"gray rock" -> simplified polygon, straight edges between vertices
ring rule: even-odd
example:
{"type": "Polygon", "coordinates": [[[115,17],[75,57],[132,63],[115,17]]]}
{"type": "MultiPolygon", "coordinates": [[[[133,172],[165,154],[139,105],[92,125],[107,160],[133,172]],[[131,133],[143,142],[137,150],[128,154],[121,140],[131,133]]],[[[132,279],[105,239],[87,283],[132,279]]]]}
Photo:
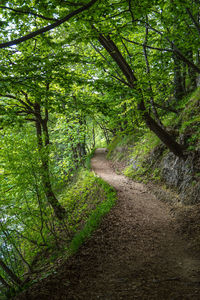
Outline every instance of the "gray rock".
{"type": "Polygon", "coordinates": [[[172,153],[168,153],[162,160],[160,165],[161,169],[161,173],[162,179],[166,182],[167,186],[171,187],[176,189],[180,196],[182,200],[185,204],[192,204],[200,202],[200,185],[199,181],[195,176],[197,169],[198,164],[197,163],[199,158],[197,154],[191,154],[185,161],[177,157],[172,153]]]}

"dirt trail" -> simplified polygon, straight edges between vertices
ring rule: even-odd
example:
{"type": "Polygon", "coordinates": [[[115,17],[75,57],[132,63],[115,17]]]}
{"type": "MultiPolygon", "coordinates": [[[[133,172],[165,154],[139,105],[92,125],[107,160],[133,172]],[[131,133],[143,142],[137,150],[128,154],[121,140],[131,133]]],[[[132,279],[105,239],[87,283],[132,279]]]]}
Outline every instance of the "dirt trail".
{"type": "Polygon", "coordinates": [[[168,206],[151,195],[143,184],[136,183],[121,175],[114,173],[105,157],[105,149],[98,149],[95,156],[92,161],[92,167],[94,171],[106,181],[117,189],[118,193],[118,203],[104,221],[96,237],[99,242],[100,252],[100,257],[98,257],[100,264],[97,268],[96,277],[93,283],[96,287],[92,299],[200,299],[200,262],[198,258],[193,257],[185,251],[186,243],[175,233],[174,226],[174,221],[170,214],[170,209],[168,206]]]}
{"type": "Polygon", "coordinates": [[[143,184],[135,183],[123,176],[115,173],[106,159],[104,149],[98,149],[92,161],[93,171],[116,188],[118,195],[118,203],[103,220],[101,225],[88,242],[83,245],[78,252],[68,263],[64,265],[62,270],[41,287],[40,295],[37,293],[37,300],[41,299],[98,300],[131,300],[136,299],[143,300],[148,299],[169,300],[184,299],[200,299],[200,261],[185,251],[186,243],[174,231],[175,222],[170,214],[170,208],[150,194],[143,184]]]}

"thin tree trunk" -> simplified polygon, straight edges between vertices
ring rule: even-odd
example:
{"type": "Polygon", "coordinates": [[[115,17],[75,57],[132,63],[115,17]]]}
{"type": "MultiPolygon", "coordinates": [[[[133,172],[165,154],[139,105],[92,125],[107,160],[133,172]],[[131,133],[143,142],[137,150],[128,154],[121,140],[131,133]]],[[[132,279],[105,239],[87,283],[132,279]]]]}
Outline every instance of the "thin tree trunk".
{"type": "Polygon", "coordinates": [[[11,287],[4,279],[0,274],[0,281],[6,288],[7,289],[11,289],[11,287]]]}
{"type": "Polygon", "coordinates": [[[93,124],[92,133],[93,139],[93,143],[92,147],[94,150],[96,143],[95,135],[95,131],[94,122],[93,124]]]}
{"type": "Polygon", "coordinates": [[[196,16],[194,16],[189,8],[186,8],[186,10],[188,14],[193,22],[193,23],[195,26],[199,35],[200,35],[200,25],[198,21],[199,20],[194,17],[196,16]]]}
{"type": "MultiPolygon", "coordinates": [[[[146,70],[148,77],[149,88],[150,96],[150,101],[153,114],[156,120],[160,126],[164,129],[164,127],[158,115],[154,102],[154,96],[151,81],[150,77],[151,73],[150,66],[148,58],[148,54],[147,50],[146,45],[148,42],[148,33],[149,33],[147,24],[146,25],[146,31],[145,40],[144,42],[143,49],[146,65],[146,70]]],[[[148,16],[146,16],[146,19],[148,24],[148,16]]]]}
{"type": "Polygon", "coordinates": [[[21,285],[22,283],[22,282],[13,272],[3,261],[0,257],[0,265],[2,268],[10,278],[14,284],[21,285]]]}
{"type": "Polygon", "coordinates": [[[48,156],[49,148],[48,150],[49,142],[49,137],[47,123],[48,119],[47,118],[47,110],[46,112],[46,116],[45,120],[42,120],[40,109],[40,106],[37,102],[35,105],[35,110],[36,122],[35,120],[37,137],[38,146],[41,162],[41,176],[45,194],[48,202],[52,207],[57,218],[60,220],[64,219],[66,213],[65,209],[61,206],[56,197],[52,189],[49,172],[49,165],[48,156]],[[42,135],[44,135],[45,145],[43,145],[43,142],[42,135]]]}
{"type": "Polygon", "coordinates": [[[103,125],[99,123],[100,128],[102,129],[106,140],[107,145],[109,145],[110,141],[107,131],[107,130],[103,125]]]}
{"type": "Polygon", "coordinates": [[[187,76],[186,68],[186,64],[184,63],[182,63],[183,66],[182,67],[183,71],[182,72],[183,76],[182,74],[182,84],[184,93],[185,95],[187,91],[186,86],[186,74],[187,76]]]}
{"type": "MultiPolygon", "coordinates": [[[[188,67],[188,73],[191,83],[191,90],[194,90],[197,86],[196,77],[197,79],[196,72],[195,74],[193,70],[189,65],[188,67]]],[[[187,55],[191,62],[192,61],[193,63],[193,51],[191,50],[189,51],[188,51],[187,55]]]]}
{"type": "Polygon", "coordinates": [[[128,124],[127,109],[127,105],[125,102],[122,106],[123,117],[121,119],[120,117],[121,124],[120,126],[121,128],[122,133],[124,131],[128,128],[128,124]]]}
{"type": "MultiPolygon", "coordinates": [[[[84,137],[82,141],[79,142],[77,146],[79,155],[80,161],[82,161],[82,158],[87,154],[85,145],[86,143],[85,144],[86,137],[84,132],[84,137]]],[[[83,129],[81,128],[84,124],[85,126],[85,121],[82,117],[81,115],[78,119],[79,121],[80,127],[80,131],[83,129]]]]}
{"type": "Polygon", "coordinates": [[[19,257],[24,265],[28,268],[28,272],[30,273],[32,272],[31,267],[27,261],[25,259],[20,251],[16,245],[14,241],[12,241],[8,234],[3,228],[3,226],[1,222],[0,223],[0,224],[2,231],[4,234],[7,240],[14,248],[19,257]]]}
{"type": "Polygon", "coordinates": [[[182,84],[183,80],[181,72],[181,62],[176,55],[177,54],[173,54],[174,68],[174,96],[177,102],[181,100],[184,94],[184,88],[182,84]]]}

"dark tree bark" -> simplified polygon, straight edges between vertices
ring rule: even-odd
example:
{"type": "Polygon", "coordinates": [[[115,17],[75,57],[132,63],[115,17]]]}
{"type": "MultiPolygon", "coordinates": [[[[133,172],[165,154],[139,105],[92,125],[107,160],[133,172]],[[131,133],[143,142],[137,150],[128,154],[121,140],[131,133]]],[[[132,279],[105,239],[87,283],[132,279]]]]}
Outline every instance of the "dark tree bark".
{"type": "Polygon", "coordinates": [[[6,273],[9,277],[13,283],[19,286],[22,285],[22,282],[10,268],[5,264],[1,258],[0,259],[0,265],[2,268],[6,273]]]}
{"type": "Polygon", "coordinates": [[[187,72],[186,67],[187,67],[185,63],[182,63],[182,71],[183,69],[182,74],[182,85],[184,92],[185,95],[187,91],[186,88],[186,80],[187,72]]]}
{"type": "MultiPolygon", "coordinates": [[[[86,150],[86,137],[84,132],[83,140],[81,141],[77,144],[77,148],[79,155],[80,160],[82,160],[82,158],[84,158],[87,153],[86,150]]],[[[78,120],[79,120],[80,128],[80,130],[82,126],[85,125],[86,125],[85,119],[81,116],[80,116],[78,120]]]]}
{"type": "Polygon", "coordinates": [[[184,157],[183,153],[183,149],[181,145],[176,142],[166,130],[165,130],[160,126],[157,123],[147,112],[143,101],[141,101],[138,106],[139,111],[143,111],[143,116],[145,121],[148,128],[156,134],[159,138],[167,147],[167,148],[177,156],[181,158],[182,158],[184,157]]]}
{"type": "MultiPolygon", "coordinates": [[[[190,80],[190,90],[194,90],[197,86],[197,74],[194,72],[192,67],[190,66],[188,66],[188,73],[190,80]]],[[[187,56],[190,60],[191,61],[193,62],[193,51],[191,50],[187,52],[187,56]]]]}
{"type": "Polygon", "coordinates": [[[73,17],[87,10],[97,2],[99,0],[92,0],[88,2],[88,3],[81,7],[75,10],[64,17],[60,19],[59,19],[55,22],[54,23],[39,29],[26,35],[11,41],[3,43],[0,44],[0,48],[5,48],[22,43],[22,42],[26,41],[35,37],[51,30],[57,27],[66,22],[73,17]]]}
{"type": "Polygon", "coordinates": [[[61,206],[54,193],[52,189],[50,178],[49,169],[49,150],[48,148],[50,143],[47,122],[48,124],[48,111],[46,107],[45,112],[45,117],[44,119],[42,118],[40,104],[35,102],[34,106],[35,122],[37,138],[38,148],[40,156],[41,162],[41,176],[45,194],[48,202],[52,207],[57,218],[60,220],[64,219],[66,213],[65,209],[61,206]],[[43,135],[44,137],[44,143],[43,140],[43,135]]]}
{"type": "Polygon", "coordinates": [[[3,225],[0,220],[0,227],[3,234],[4,232],[5,239],[12,245],[16,252],[19,258],[27,269],[28,269],[28,272],[31,273],[32,271],[31,267],[27,261],[26,261],[21,252],[18,248],[13,240],[9,235],[9,233],[5,230],[4,230],[3,225]]]}
{"type": "Polygon", "coordinates": [[[138,93],[139,102],[138,109],[140,111],[143,118],[148,128],[156,134],[161,141],[165,144],[167,148],[177,156],[181,158],[184,158],[183,150],[181,145],[176,142],[167,132],[166,130],[162,129],[162,128],[149,114],[145,106],[143,99],[141,90],[137,87],[137,79],[134,74],[131,68],[128,64],[115,44],[111,39],[110,36],[104,36],[104,35],[100,33],[99,36],[99,41],[101,44],[110,55],[119,67],[123,73],[127,81],[127,85],[132,89],[136,89],[138,93]]]}
{"type": "Polygon", "coordinates": [[[94,149],[96,144],[96,140],[95,129],[94,123],[93,122],[92,133],[93,141],[92,148],[94,149]]]}
{"type": "Polygon", "coordinates": [[[0,281],[4,286],[5,288],[9,290],[10,288],[11,290],[11,287],[4,279],[0,274],[0,281]]]}
{"type": "MultiPolygon", "coordinates": [[[[39,152],[41,163],[41,176],[45,194],[48,202],[52,207],[57,218],[61,220],[65,218],[66,214],[65,209],[61,206],[56,197],[52,189],[50,178],[49,167],[49,144],[50,144],[48,128],[48,106],[46,102],[45,107],[45,114],[44,118],[42,117],[41,108],[40,104],[38,102],[34,103],[31,102],[28,97],[28,94],[22,91],[21,92],[25,97],[25,101],[12,95],[0,95],[0,96],[9,98],[17,100],[20,104],[18,114],[19,115],[23,114],[23,115],[27,116],[31,115],[31,118],[25,118],[29,121],[35,122],[36,133],[37,139],[37,144],[39,152]]],[[[46,88],[49,89],[49,84],[47,84],[46,88]]]]}
{"type": "MultiPolygon", "coordinates": [[[[98,122],[99,123],[97,123],[102,130],[105,138],[106,140],[107,146],[110,142],[108,131],[106,127],[102,124],[98,122]]],[[[115,136],[115,132],[113,131],[111,131],[113,135],[114,136],[115,136]]]]}
{"type": "Polygon", "coordinates": [[[200,37],[200,26],[198,18],[197,18],[194,16],[189,8],[186,8],[186,10],[188,14],[193,22],[193,24],[194,24],[199,35],[200,37]]]}

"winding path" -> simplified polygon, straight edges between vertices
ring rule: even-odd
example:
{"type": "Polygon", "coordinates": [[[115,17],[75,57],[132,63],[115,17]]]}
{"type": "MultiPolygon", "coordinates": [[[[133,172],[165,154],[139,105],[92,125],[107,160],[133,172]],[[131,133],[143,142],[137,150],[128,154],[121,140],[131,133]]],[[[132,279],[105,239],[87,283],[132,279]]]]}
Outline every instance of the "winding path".
{"type": "MultiPolygon", "coordinates": [[[[105,219],[100,228],[93,238],[97,244],[97,250],[96,255],[98,259],[99,263],[96,267],[96,278],[90,281],[90,285],[96,288],[90,291],[90,295],[88,299],[100,299],[104,300],[119,299],[157,299],[161,300],[168,299],[200,299],[200,263],[199,258],[193,257],[185,251],[186,243],[175,233],[174,226],[174,221],[170,214],[169,207],[149,193],[143,184],[136,183],[121,175],[114,173],[105,157],[105,149],[98,149],[92,161],[92,167],[94,171],[106,181],[117,189],[118,193],[118,203],[105,219]]],[[[94,241],[90,241],[92,247],[94,241]]]]}
{"type": "Polygon", "coordinates": [[[105,149],[97,149],[92,162],[93,171],[116,188],[118,196],[117,204],[103,220],[101,225],[88,242],[84,244],[68,264],[64,266],[59,275],[52,278],[45,287],[47,296],[45,299],[44,285],[41,291],[41,299],[80,300],[131,300],[135,299],[144,300],[148,299],[167,300],[200,299],[200,261],[185,251],[186,242],[174,232],[174,221],[170,214],[169,207],[154,197],[143,184],[133,182],[121,175],[115,174],[106,158],[105,149]]]}

